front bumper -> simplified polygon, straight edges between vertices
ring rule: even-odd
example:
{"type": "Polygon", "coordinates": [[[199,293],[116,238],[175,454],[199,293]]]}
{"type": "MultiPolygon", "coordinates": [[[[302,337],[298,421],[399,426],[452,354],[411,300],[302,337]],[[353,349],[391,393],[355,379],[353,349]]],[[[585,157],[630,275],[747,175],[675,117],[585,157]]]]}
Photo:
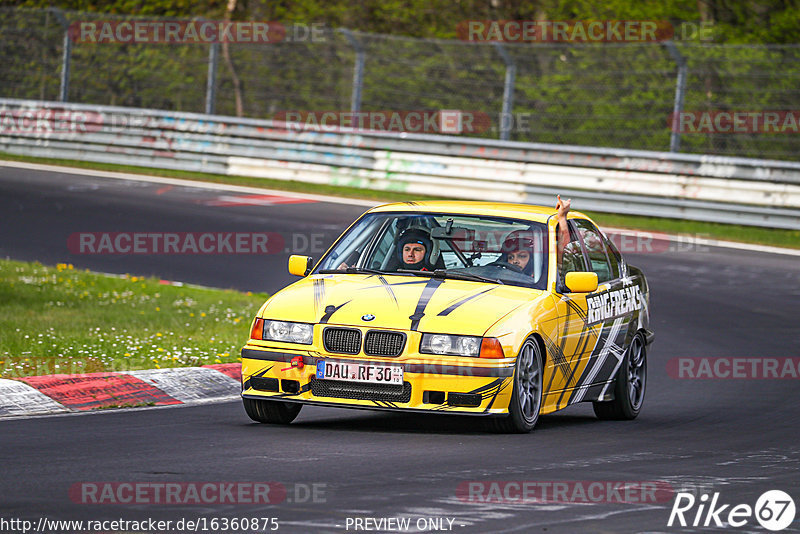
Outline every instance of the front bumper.
{"type": "Polygon", "coordinates": [[[293,351],[252,346],[246,346],[242,351],[242,396],[248,398],[270,398],[309,404],[379,410],[408,411],[478,415],[507,415],[512,389],[513,363],[476,361],[475,365],[451,364],[441,358],[386,359],[382,358],[348,357],[341,355],[330,355],[307,351],[293,351]],[[331,380],[320,380],[315,377],[317,363],[320,359],[396,365],[403,366],[403,387],[378,384],[365,384],[331,380]],[[303,369],[291,367],[290,361],[298,356],[303,358],[303,369]]]}

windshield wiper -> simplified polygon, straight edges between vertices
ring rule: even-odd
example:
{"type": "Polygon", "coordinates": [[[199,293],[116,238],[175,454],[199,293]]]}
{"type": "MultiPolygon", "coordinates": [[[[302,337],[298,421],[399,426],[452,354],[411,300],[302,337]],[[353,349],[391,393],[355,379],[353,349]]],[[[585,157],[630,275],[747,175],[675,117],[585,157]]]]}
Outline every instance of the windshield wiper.
{"type": "Polygon", "coordinates": [[[501,280],[470,273],[460,273],[452,272],[442,269],[437,269],[433,271],[427,271],[403,269],[398,269],[397,272],[406,273],[410,273],[419,276],[424,276],[436,278],[445,278],[470,281],[478,281],[505,285],[501,280]]]}
{"type": "Polygon", "coordinates": [[[339,274],[343,273],[350,274],[387,274],[386,272],[374,269],[366,268],[352,267],[348,267],[344,269],[323,269],[317,272],[320,274],[339,274]]]}

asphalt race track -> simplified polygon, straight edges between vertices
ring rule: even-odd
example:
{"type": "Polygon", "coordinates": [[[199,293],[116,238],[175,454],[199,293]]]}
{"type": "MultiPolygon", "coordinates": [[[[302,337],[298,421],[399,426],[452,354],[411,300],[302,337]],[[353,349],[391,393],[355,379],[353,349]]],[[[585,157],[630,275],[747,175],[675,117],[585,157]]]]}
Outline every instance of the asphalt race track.
{"type": "MultiPolygon", "coordinates": [[[[205,518],[209,532],[212,518],[278,518],[278,532],[403,531],[355,519],[408,518],[411,531],[441,529],[461,533],[504,532],[766,532],[752,516],[742,528],[701,526],[667,526],[677,490],[698,496],[719,494],[717,503],[730,505],[721,518],[736,504],[753,505],[766,490],[784,490],[800,505],[800,382],[795,379],[681,379],[668,376],[667,361],[680,357],[772,358],[800,356],[800,262],[797,257],[711,247],[683,247],[651,254],[626,254],[632,263],[643,268],[651,286],[652,325],[657,340],[649,353],[647,396],[642,414],[634,422],[600,422],[584,404],[543,418],[530,435],[496,435],[482,431],[473,419],[305,407],[294,424],[284,428],[251,423],[239,402],[172,408],[137,409],[0,421],[0,517],[33,520],[172,520],[205,518]],[[86,504],[74,490],[105,482],[140,483],[276,483],[287,492],[273,504],[86,504]],[[511,493],[500,503],[472,502],[462,489],[488,482],[514,483],[589,485],[594,482],[654,482],[671,489],[664,498],[620,499],[610,492],[608,498],[522,503],[511,493]]],[[[366,207],[321,201],[286,203],[284,199],[232,200],[238,193],[0,167],[0,256],[48,263],[67,262],[97,271],[149,275],[191,283],[256,291],[275,291],[292,280],[284,265],[289,252],[318,255],[366,207]],[[167,255],[75,254],[67,247],[71,234],[82,232],[276,232],[286,246],[272,255],[167,255]]],[[[227,529],[232,532],[270,532],[263,524],[256,529],[227,529]]],[[[784,532],[800,531],[797,518],[784,532]]],[[[685,516],[694,521],[697,505],[685,516]]]]}

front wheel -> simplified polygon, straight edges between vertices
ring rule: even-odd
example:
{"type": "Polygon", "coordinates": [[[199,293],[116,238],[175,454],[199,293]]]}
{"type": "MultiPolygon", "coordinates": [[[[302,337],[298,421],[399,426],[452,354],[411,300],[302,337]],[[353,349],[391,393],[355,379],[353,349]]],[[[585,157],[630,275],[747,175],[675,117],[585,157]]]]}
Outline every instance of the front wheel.
{"type": "Polygon", "coordinates": [[[646,357],[646,346],[644,338],[641,333],[637,333],[629,345],[615,380],[614,391],[614,401],[593,402],[594,412],[598,418],[605,420],[631,420],[637,417],[643,404],[645,392],[647,364],[646,357]]]}
{"type": "Polygon", "coordinates": [[[289,424],[296,418],[302,408],[302,404],[263,399],[257,399],[243,398],[244,409],[249,417],[256,422],[275,424],[289,424]]]}
{"type": "Polygon", "coordinates": [[[496,431],[507,433],[526,433],[531,431],[538,421],[542,400],[543,378],[543,356],[539,344],[533,339],[529,338],[523,344],[517,357],[514,375],[514,382],[512,395],[509,406],[509,414],[506,418],[492,419],[496,431]]]}

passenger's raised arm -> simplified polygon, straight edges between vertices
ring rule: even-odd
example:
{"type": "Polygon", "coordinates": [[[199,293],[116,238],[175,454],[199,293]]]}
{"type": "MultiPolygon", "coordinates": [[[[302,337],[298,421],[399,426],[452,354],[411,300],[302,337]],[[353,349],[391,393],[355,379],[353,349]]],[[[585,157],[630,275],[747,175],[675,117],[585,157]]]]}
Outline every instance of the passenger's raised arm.
{"type": "Polygon", "coordinates": [[[564,249],[566,245],[570,242],[570,236],[567,221],[567,216],[569,212],[572,199],[562,200],[558,194],[556,207],[558,224],[557,247],[557,260],[559,268],[561,268],[564,249]]]}

